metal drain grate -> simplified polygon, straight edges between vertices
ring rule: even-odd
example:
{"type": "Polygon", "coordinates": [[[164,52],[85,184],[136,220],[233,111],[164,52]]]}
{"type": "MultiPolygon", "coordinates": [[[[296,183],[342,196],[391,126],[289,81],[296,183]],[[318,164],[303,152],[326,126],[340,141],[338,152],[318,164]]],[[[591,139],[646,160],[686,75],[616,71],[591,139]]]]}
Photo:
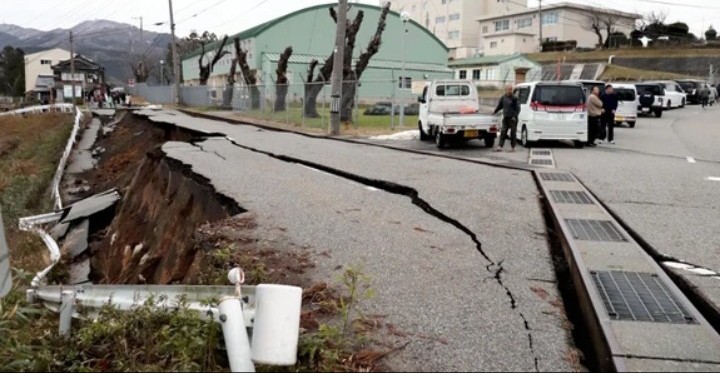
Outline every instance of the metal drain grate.
{"type": "Polygon", "coordinates": [[[550,166],[553,165],[553,161],[549,159],[533,159],[531,163],[531,164],[536,165],[546,165],[550,166]]]}
{"type": "Polygon", "coordinates": [[[644,273],[617,271],[604,272],[591,272],[596,287],[602,297],[607,313],[611,319],[619,321],[630,321],[681,324],[697,324],[697,322],[657,275],[649,273],[644,273]]]}
{"type": "Polygon", "coordinates": [[[565,219],[572,232],[574,239],[584,241],[624,242],[628,240],[622,235],[611,221],[593,220],[569,219],[565,219]]]}
{"type": "Polygon", "coordinates": [[[534,155],[544,156],[548,156],[552,155],[551,151],[547,150],[533,150],[532,153],[534,155]]]}
{"type": "Polygon", "coordinates": [[[574,182],[575,180],[570,174],[562,173],[540,173],[540,175],[541,179],[545,181],[564,182],[574,182]]]}
{"type": "Polygon", "coordinates": [[[553,198],[557,203],[566,204],[575,204],[590,205],[594,204],[594,203],[587,193],[579,191],[550,191],[553,198]]]}

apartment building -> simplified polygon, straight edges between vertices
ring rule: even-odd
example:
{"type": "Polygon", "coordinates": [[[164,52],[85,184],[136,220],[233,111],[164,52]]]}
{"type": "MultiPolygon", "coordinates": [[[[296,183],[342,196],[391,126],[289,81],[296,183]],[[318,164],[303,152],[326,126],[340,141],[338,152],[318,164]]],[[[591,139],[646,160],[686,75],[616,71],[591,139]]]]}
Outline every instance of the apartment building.
{"type": "Polygon", "coordinates": [[[450,50],[450,58],[454,59],[474,56],[481,45],[480,25],[478,19],[494,15],[510,14],[527,8],[527,0],[392,0],[391,9],[399,13],[407,12],[413,20],[422,25],[443,41],[450,50]]]}
{"type": "MultiPolygon", "coordinates": [[[[616,20],[614,30],[628,35],[634,30],[636,21],[643,16],[614,10],[571,3],[558,3],[542,7],[542,36],[544,40],[558,41],[575,40],[578,48],[595,48],[598,42],[598,36],[588,27],[591,23],[589,17],[593,15],[616,20]]],[[[480,38],[479,47],[480,53],[487,56],[510,55],[517,53],[531,53],[539,51],[540,12],[538,8],[529,8],[508,13],[482,16],[477,19],[480,30],[480,38]]],[[[607,37],[606,32],[602,31],[603,37],[607,37]]]]}
{"type": "Polygon", "coordinates": [[[52,78],[53,74],[52,66],[70,57],[70,52],[61,48],[57,48],[30,54],[25,56],[25,84],[26,94],[38,92],[48,93],[50,89],[47,85],[51,80],[46,78],[52,78]]]}

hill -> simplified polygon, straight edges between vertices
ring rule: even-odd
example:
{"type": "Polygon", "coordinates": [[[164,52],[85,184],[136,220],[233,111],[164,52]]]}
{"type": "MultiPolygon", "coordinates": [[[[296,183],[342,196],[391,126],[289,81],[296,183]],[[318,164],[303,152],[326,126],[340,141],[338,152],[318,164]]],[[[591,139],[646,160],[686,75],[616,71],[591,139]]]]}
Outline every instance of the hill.
{"type": "Polygon", "coordinates": [[[130,57],[133,50],[137,54],[146,54],[152,62],[165,58],[167,45],[171,42],[172,38],[169,34],[144,31],[142,39],[140,29],[132,25],[104,20],[93,20],[83,22],[69,29],[56,29],[48,31],[43,31],[7,24],[0,24],[0,48],[10,45],[21,48],[28,54],[54,48],[60,48],[69,49],[69,31],[72,30],[75,36],[77,52],[94,60],[106,68],[107,79],[112,82],[122,82],[133,76],[129,66],[130,57]]]}

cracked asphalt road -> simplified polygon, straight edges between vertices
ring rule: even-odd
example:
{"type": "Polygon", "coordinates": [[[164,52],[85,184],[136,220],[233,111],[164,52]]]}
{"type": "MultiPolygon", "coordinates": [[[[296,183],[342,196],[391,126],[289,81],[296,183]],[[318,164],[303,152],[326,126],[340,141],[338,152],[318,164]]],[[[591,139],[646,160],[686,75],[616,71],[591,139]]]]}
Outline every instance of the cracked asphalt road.
{"type": "Polygon", "coordinates": [[[219,138],[193,144],[169,143],[162,148],[169,156],[191,166],[193,171],[209,179],[218,191],[236,200],[243,207],[258,215],[258,222],[272,240],[281,240],[322,252],[328,250],[330,257],[318,256],[318,279],[331,280],[340,272],[337,266],[361,265],[373,281],[378,297],[365,303],[365,313],[382,315],[410,337],[411,344],[388,359],[392,370],[450,371],[506,370],[521,371],[572,370],[566,358],[571,345],[562,309],[557,308],[560,297],[545,235],[545,227],[534,180],[528,172],[500,169],[446,159],[426,157],[368,146],[259,130],[250,126],[240,126],[183,116],[162,114],[153,119],[211,133],[223,133],[233,140],[219,138]]]}

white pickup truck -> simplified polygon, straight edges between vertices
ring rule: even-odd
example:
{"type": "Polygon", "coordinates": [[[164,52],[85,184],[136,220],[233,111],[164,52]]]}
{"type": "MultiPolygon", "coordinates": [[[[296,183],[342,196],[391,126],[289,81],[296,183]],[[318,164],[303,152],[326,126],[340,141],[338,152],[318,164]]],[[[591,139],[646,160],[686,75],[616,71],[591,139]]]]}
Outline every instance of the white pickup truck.
{"type": "Polygon", "coordinates": [[[487,148],[492,148],[497,137],[500,118],[489,114],[479,113],[478,93],[475,85],[468,81],[460,80],[443,80],[441,81],[434,81],[426,87],[418,100],[420,105],[419,114],[419,123],[420,139],[424,141],[434,138],[437,146],[442,149],[451,143],[458,143],[474,139],[483,139],[487,148]]]}

